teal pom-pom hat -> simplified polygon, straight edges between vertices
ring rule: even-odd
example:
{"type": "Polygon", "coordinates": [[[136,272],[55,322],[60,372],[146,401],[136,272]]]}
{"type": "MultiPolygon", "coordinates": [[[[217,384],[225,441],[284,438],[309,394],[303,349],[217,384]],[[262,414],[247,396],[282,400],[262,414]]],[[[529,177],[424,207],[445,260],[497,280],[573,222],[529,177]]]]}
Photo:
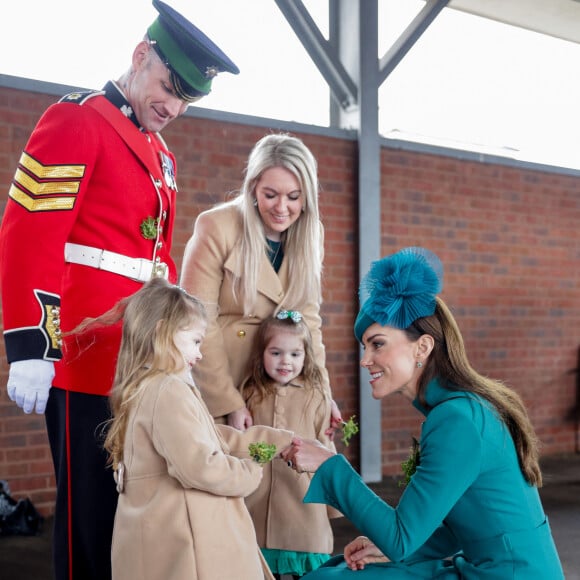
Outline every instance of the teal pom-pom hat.
{"type": "Polygon", "coordinates": [[[433,252],[421,247],[408,247],[372,263],[368,273],[364,276],[359,288],[359,295],[362,305],[354,326],[354,332],[358,341],[362,343],[362,337],[367,328],[375,323],[400,329],[407,329],[415,320],[434,314],[436,306],[436,295],[441,292],[443,283],[443,267],[441,261],[433,252]]]}

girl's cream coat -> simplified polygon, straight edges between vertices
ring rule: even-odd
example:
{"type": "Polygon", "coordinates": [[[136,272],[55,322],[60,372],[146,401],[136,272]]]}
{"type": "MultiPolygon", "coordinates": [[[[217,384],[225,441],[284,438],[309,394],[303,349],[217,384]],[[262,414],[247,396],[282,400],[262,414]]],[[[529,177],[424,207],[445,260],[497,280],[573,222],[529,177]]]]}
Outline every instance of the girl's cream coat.
{"type": "MultiPolygon", "coordinates": [[[[255,310],[251,317],[244,317],[242,304],[233,291],[234,279],[242,275],[237,268],[242,232],[241,216],[236,208],[228,205],[216,207],[200,214],[197,219],[193,235],[189,241],[184,255],[181,285],[189,292],[203,301],[210,315],[210,321],[202,348],[203,358],[194,368],[194,376],[213,417],[220,417],[244,406],[244,402],[238,390],[247,370],[247,365],[257,329],[262,320],[272,315],[281,302],[288,284],[288,261],[286,256],[279,271],[275,272],[264,252],[258,282],[258,293],[255,310]]],[[[317,363],[325,369],[325,350],[322,342],[320,308],[317,297],[313,297],[312,301],[299,308],[312,334],[317,363]]],[[[325,388],[329,389],[327,376],[325,374],[325,388]]]]}
{"type": "Polygon", "coordinates": [[[248,457],[248,443],[262,440],[275,443],[280,450],[291,442],[291,432],[255,427],[243,432],[224,426],[216,427],[198,391],[175,376],[163,375],[146,384],[134,403],[127,430],[124,451],[125,474],[123,491],[120,495],[115,521],[112,551],[113,580],[211,580],[224,579],[254,580],[272,577],[259,552],[253,526],[243,498],[255,490],[262,477],[262,468],[248,457]]]}
{"type": "MultiPolygon", "coordinates": [[[[265,548],[327,554],[331,554],[333,550],[333,534],[328,517],[339,517],[341,513],[323,504],[304,504],[302,500],[308,489],[312,477],[311,473],[298,473],[283,462],[277,461],[264,466],[264,476],[257,490],[245,499],[255,525],[259,545],[265,548]]],[[[296,379],[286,386],[274,383],[275,393],[259,401],[254,397],[248,401],[255,423],[293,431],[299,436],[319,441],[330,449],[335,450],[334,445],[325,433],[330,421],[331,410],[330,401],[320,386],[307,388],[301,379],[296,379]]]]}

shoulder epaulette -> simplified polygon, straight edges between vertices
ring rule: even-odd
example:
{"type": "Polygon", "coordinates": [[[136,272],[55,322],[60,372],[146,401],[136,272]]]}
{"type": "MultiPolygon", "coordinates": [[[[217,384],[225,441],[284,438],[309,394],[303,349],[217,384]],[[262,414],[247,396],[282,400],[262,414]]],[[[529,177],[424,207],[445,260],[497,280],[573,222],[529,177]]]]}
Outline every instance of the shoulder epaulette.
{"type": "Polygon", "coordinates": [[[88,90],[84,91],[78,91],[72,92],[62,97],[59,101],[59,103],[73,103],[81,105],[85,103],[89,99],[104,94],[104,90],[88,90]]]}

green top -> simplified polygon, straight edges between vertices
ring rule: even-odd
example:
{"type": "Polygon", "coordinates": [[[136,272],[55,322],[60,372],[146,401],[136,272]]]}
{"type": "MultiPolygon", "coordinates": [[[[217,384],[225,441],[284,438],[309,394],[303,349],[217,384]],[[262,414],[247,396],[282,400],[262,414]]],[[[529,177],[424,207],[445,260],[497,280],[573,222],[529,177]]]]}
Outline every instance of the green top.
{"type": "Polygon", "coordinates": [[[266,240],[268,245],[268,256],[271,263],[275,271],[278,272],[281,266],[284,256],[283,245],[281,241],[274,241],[267,238],[266,240]]]}

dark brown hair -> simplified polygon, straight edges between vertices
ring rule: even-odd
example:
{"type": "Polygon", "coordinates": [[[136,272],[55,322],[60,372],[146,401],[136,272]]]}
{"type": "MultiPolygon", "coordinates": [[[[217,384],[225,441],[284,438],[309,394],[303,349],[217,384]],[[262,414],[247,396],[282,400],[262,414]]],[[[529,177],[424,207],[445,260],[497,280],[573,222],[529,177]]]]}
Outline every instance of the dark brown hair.
{"type": "Polygon", "coordinates": [[[405,332],[410,341],[415,341],[424,333],[434,338],[434,349],[426,361],[426,365],[418,386],[418,398],[421,404],[428,407],[425,398],[425,392],[428,382],[437,377],[441,382],[442,386],[452,391],[462,391],[474,393],[491,403],[509,430],[515,445],[521,469],[526,480],[531,484],[541,487],[542,477],[539,465],[539,443],[522,399],[516,392],[499,381],[483,376],[474,370],[468,360],[461,333],[453,316],[443,300],[437,297],[435,314],[417,319],[405,332]]]}

